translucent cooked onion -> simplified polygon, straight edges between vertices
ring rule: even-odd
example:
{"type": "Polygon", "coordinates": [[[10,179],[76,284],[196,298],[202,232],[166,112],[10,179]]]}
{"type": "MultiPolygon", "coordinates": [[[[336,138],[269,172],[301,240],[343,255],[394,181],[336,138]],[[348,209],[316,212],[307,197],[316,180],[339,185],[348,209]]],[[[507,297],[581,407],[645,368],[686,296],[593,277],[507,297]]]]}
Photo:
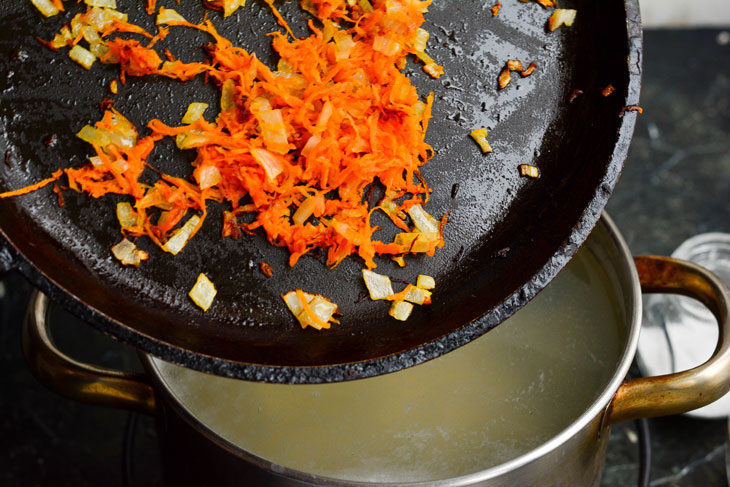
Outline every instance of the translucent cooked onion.
{"type": "Polygon", "coordinates": [[[289,309],[299,322],[302,328],[310,326],[318,330],[330,328],[330,322],[337,322],[332,319],[338,308],[337,305],[321,295],[309,293],[299,290],[289,292],[281,297],[289,309]],[[305,308],[305,302],[310,312],[309,314],[305,308]]]}
{"type": "Polygon", "coordinates": [[[435,288],[435,280],[432,276],[424,275],[418,275],[416,286],[419,288],[429,290],[435,288]]]}
{"type": "Polygon", "coordinates": [[[214,285],[205,274],[200,273],[196,282],[188,294],[194,303],[200,307],[203,311],[207,311],[210,307],[217,293],[217,291],[214,285]]]}
{"type": "Polygon", "coordinates": [[[89,70],[96,60],[96,56],[88,50],[77,44],[73,46],[69,52],[69,56],[72,60],[76,62],[86,69],[89,70]]]}
{"type": "Polygon", "coordinates": [[[264,149],[252,148],[251,153],[254,158],[263,168],[269,180],[274,180],[284,169],[284,164],[278,156],[264,149]]]}
{"type": "Polygon", "coordinates": [[[209,106],[208,104],[200,102],[194,102],[190,103],[181,121],[184,124],[191,124],[199,120],[202,116],[205,111],[209,106]]]}
{"type": "Polygon", "coordinates": [[[101,7],[115,9],[117,9],[116,0],[84,0],[85,4],[92,7],[101,7]]]}
{"type": "Polygon", "coordinates": [[[175,255],[183,249],[187,243],[196,227],[200,221],[200,217],[197,215],[193,215],[182,227],[177,230],[167,242],[163,246],[164,250],[175,255]]]}
{"type": "Polygon", "coordinates": [[[413,309],[413,304],[405,301],[394,301],[391,306],[389,310],[389,315],[395,319],[401,321],[406,321],[410,315],[413,309]]]}
{"type": "Polygon", "coordinates": [[[183,22],[187,22],[187,20],[180,14],[175,10],[162,7],[161,6],[156,19],[156,25],[164,25],[172,23],[183,22]]]}
{"type": "Polygon", "coordinates": [[[556,9],[553,13],[548,20],[548,28],[551,32],[564,25],[568,27],[572,26],[576,16],[578,10],[572,9],[556,9]]]}
{"type": "Polygon", "coordinates": [[[410,216],[416,228],[423,233],[438,233],[440,228],[438,221],[425,211],[420,204],[416,204],[407,210],[408,215],[410,216]]]}
{"type": "MultiPolygon", "coordinates": [[[[480,128],[472,131],[470,135],[477,143],[480,147],[483,153],[488,153],[492,152],[492,148],[486,138],[488,134],[487,130],[484,128],[480,128]]],[[[506,72],[509,73],[509,71],[506,72]]]]}
{"type": "Polygon", "coordinates": [[[126,202],[119,202],[116,207],[116,215],[120,224],[123,229],[132,227],[136,226],[137,222],[137,215],[130,203],[126,202]]]}
{"type": "Polygon", "coordinates": [[[377,300],[385,299],[394,294],[390,278],[388,277],[363,268],[362,273],[364,281],[370,295],[370,299],[377,300]]]}
{"type": "Polygon", "coordinates": [[[147,260],[150,255],[146,252],[137,248],[135,244],[125,238],[123,240],[111,247],[111,251],[115,258],[116,258],[124,265],[138,266],[143,260],[147,260]]]}
{"type": "Polygon", "coordinates": [[[31,0],[31,3],[46,17],[50,17],[58,14],[61,11],[53,5],[50,0],[31,0]]]}

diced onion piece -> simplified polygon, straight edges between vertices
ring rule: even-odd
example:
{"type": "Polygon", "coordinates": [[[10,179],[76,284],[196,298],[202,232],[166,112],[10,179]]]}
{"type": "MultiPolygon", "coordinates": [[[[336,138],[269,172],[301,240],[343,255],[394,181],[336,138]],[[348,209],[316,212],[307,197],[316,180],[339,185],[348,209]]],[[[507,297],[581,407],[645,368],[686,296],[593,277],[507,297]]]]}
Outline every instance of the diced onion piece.
{"type": "Polygon", "coordinates": [[[423,67],[423,71],[430,75],[432,78],[437,79],[445,72],[443,66],[437,64],[434,62],[432,63],[428,63],[423,67]]]}
{"type": "Polygon", "coordinates": [[[193,232],[200,221],[200,217],[197,215],[193,215],[183,226],[176,231],[168,241],[164,244],[163,249],[174,255],[178,253],[184,248],[193,232]]]}
{"type": "Polygon", "coordinates": [[[104,7],[106,8],[117,9],[116,0],[84,0],[85,4],[91,7],[104,7]]]}
{"type": "Polygon", "coordinates": [[[406,321],[410,315],[413,309],[413,304],[405,301],[394,301],[389,310],[389,315],[395,319],[401,321],[406,321]]]}
{"type": "Polygon", "coordinates": [[[60,29],[51,42],[52,46],[57,49],[71,44],[74,38],[69,27],[65,25],[60,29]]]}
{"type": "Polygon", "coordinates": [[[220,98],[221,111],[228,111],[236,106],[235,101],[235,82],[231,79],[226,79],[223,83],[221,90],[221,100],[220,98]]]}
{"type": "Polygon", "coordinates": [[[408,214],[411,218],[417,230],[424,233],[438,233],[440,228],[438,221],[425,211],[420,204],[416,204],[407,210],[408,214]]]}
{"type": "Polygon", "coordinates": [[[498,77],[498,83],[499,89],[502,89],[511,83],[510,70],[508,67],[504,67],[506,68],[503,68],[498,77]]]}
{"type": "Polygon", "coordinates": [[[198,102],[194,102],[189,105],[185,114],[182,119],[182,123],[187,124],[191,124],[199,120],[204,112],[208,108],[209,104],[198,102]]]}
{"type": "Polygon", "coordinates": [[[472,131],[470,135],[477,143],[480,147],[483,153],[488,153],[492,152],[492,148],[486,138],[488,134],[487,130],[484,128],[480,128],[472,131]]]}
{"type": "Polygon", "coordinates": [[[264,142],[268,150],[280,154],[286,154],[290,149],[288,141],[288,135],[281,110],[276,109],[262,111],[257,113],[264,142]]]}
{"type": "Polygon", "coordinates": [[[417,28],[416,35],[413,44],[414,49],[421,52],[425,51],[428,40],[430,36],[429,32],[421,28],[417,28]]]}
{"type": "Polygon", "coordinates": [[[424,275],[418,275],[416,286],[419,288],[429,290],[435,288],[435,280],[432,276],[424,275]]]}
{"type": "Polygon", "coordinates": [[[312,153],[321,141],[321,137],[318,135],[311,135],[304,146],[301,151],[301,156],[306,157],[312,153]]]}
{"type": "Polygon", "coordinates": [[[89,51],[93,54],[98,58],[103,57],[109,50],[108,46],[101,41],[97,41],[89,45],[89,51]]]}
{"type": "Polygon", "coordinates": [[[349,58],[352,49],[356,44],[352,39],[350,35],[343,31],[338,31],[334,33],[335,51],[335,57],[337,61],[340,61],[349,58]]]}
{"type": "Polygon", "coordinates": [[[334,321],[332,318],[337,309],[337,305],[333,303],[323,296],[309,293],[298,290],[307,303],[309,309],[316,318],[315,320],[307,313],[297,291],[291,291],[284,295],[282,297],[289,309],[299,322],[302,328],[309,326],[318,329],[329,328],[330,321],[334,321]]]}
{"type": "Polygon", "coordinates": [[[404,300],[410,302],[414,304],[425,305],[431,304],[431,292],[425,289],[420,288],[416,286],[409,285],[409,289],[404,298],[404,300]]]}
{"type": "Polygon", "coordinates": [[[292,220],[294,224],[300,225],[304,224],[309,217],[314,213],[316,202],[315,197],[309,196],[311,197],[306,198],[298,208],[292,217],[292,220]]]}
{"type": "Polygon", "coordinates": [[[241,4],[245,4],[245,0],[241,1],[242,0],[223,0],[224,17],[228,17],[238,9],[238,8],[244,6],[241,4]]]}
{"type": "Polygon", "coordinates": [[[69,56],[72,60],[76,62],[86,69],[89,70],[96,60],[96,56],[88,50],[84,48],[77,44],[73,46],[69,52],[69,56]]]}
{"type": "MultiPolygon", "coordinates": [[[[329,321],[331,320],[333,315],[337,310],[337,305],[331,302],[322,296],[317,294],[309,303],[310,310],[320,321],[329,325],[329,321]]],[[[324,328],[329,328],[329,326],[324,326],[324,328]]]]}
{"type": "Polygon", "coordinates": [[[111,81],[109,87],[111,93],[116,95],[117,93],[118,95],[118,83],[116,79],[115,79],[111,81]]]}
{"type": "Polygon", "coordinates": [[[172,23],[183,22],[187,22],[187,20],[180,14],[175,10],[162,7],[161,6],[156,19],[156,25],[164,25],[172,23]]]}
{"type": "Polygon", "coordinates": [[[532,165],[526,164],[520,164],[519,167],[519,171],[521,176],[533,178],[539,178],[539,172],[538,168],[532,165]]]}
{"type": "Polygon", "coordinates": [[[361,9],[364,13],[372,13],[374,10],[372,5],[369,0],[359,0],[358,3],[361,9]]]}
{"type": "Polygon", "coordinates": [[[401,44],[388,37],[376,35],[373,41],[373,50],[380,52],[387,56],[394,56],[399,53],[401,49],[401,44]]]}
{"type": "Polygon", "coordinates": [[[509,69],[509,71],[523,71],[523,66],[520,60],[508,60],[506,64],[507,69],[509,69]]]}
{"type": "Polygon", "coordinates": [[[181,133],[176,136],[176,144],[179,149],[190,149],[201,146],[206,145],[209,141],[209,137],[205,134],[199,131],[195,130],[188,131],[190,132],[181,133]]]}
{"type": "Polygon", "coordinates": [[[31,0],[31,3],[46,17],[50,17],[58,14],[61,11],[53,5],[50,0],[31,0]]]}
{"type": "Polygon", "coordinates": [[[553,13],[548,20],[548,30],[553,31],[563,25],[568,26],[568,27],[572,26],[576,16],[578,10],[572,9],[563,9],[557,8],[553,13]]]}
{"type": "Polygon", "coordinates": [[[217,293],[217,291],[214,285],[205,274],[200,273],[196,282],[188,294],[194,303],[200,307],[203,311],[207,311],[210,307],[217,293]]]}
{"type": "Polygon", "coordinates": [[[263,168],[269,180],[274,180],[284,169],[284,164],[278,156],[264,149],[256,148],[252,148],[251,153],[254,158],[263,168]]]}
{"type": "Polygon", "coordinates": [[[115,258],[116,258],[124,265],[138,266],[140,262],[149,258],[149,254],[146,252],[137,248],[135,244],[125,238],[115,245],[111,247],[111,251],[115,258]]]}
{"type": "Polygon", "coordinates": [[[201,166],[198,175],[199,186],[201,190],[207,189],[216,185],[222,180],[222,176],[219,170],[216,166],[210,165],[204,165],[206,166],[201,166]]]}
{"type": "Polygon", "coordinates": [[[392,287],[390,278],[388,276],[382,275],[366,269],[362,269],[362,274],[371,299],[376,300],[385,299],[394,294],[392,287]]]}
{"type": "Polygon", "coordinates": [[[402,247],[405,252],[419,253],[428,252],[434,248],[441,238],[439,233],[427,232],[422,233],[418,232],[414,233],[402,232],[395,235],[394,243],[402,247]]]}
{"type": "Polygon", "coordinates": [[[123,229],[136,226],[137,220],[137,215],[130,203],[126,202],[119,202],[116,207],[116,215],[120,224],[123,229]]]}

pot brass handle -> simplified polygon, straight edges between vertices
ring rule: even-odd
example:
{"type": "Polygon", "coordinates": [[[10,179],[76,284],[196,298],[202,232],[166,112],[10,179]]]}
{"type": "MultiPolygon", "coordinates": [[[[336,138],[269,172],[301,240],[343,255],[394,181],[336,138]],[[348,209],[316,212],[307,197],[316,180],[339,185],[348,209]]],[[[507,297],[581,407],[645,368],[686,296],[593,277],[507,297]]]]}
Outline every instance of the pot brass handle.
{"type": "Polygon", "coordinates": [[[702,407],[720,398],[730,390],[730,293],[722,281],[710,272],[692,263],[666,257],[639,256],[634,258],[643,292],[683,294],[699,300],[712,312],[718,321],[719,337],[717,346],[711,358],[702,365],[686,371],[659,376],[630,380],[621,385],[609,406],[607,420],[611,424],[632,419],[678,414],[702,407]]]}
{"type": "Polygon", "coordinates": [[[145,375],[108,369],[79,362],[67,356],[54,345],[48,329],[47,314],[49,299],[37,289],[31,296],[22,331],[22,344],[26,361],[31,371],[42,384],[54,392],[69,398],[89,404],[114,407],[132,410],[151,415],[156,411],[154,390],[145,375]]]}

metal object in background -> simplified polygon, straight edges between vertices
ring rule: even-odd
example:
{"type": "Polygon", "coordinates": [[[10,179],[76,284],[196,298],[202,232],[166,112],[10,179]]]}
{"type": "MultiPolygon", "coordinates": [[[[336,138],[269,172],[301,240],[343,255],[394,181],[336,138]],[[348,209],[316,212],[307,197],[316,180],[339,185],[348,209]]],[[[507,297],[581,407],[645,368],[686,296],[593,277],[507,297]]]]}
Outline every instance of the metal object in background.
{"type": "MultiPolygon", "coordinates": [[[[421,92],[435,91],[434,119],[429,127],[429,139],[437,154],[423,172],[434,192],[428,207],[434,215],[450,211],[446,245],[433,259],[416,259],[405,270],[384,262],[382,270],[393,277],[413,281],[419,273],[434,275],[439,286],[431,306],[415,311],[409,321],[394,327],[380,303],[356,302],[361,291],[360,264],[351,258],[332,271],[313,259],[304,259],[291,270],[286,265],[286,251],[267,245],[262,236],[236,241],[220,239],[215,216],[174,260],[150,245],[151,260],[137,269],[122,268],[109,257],[109,249],[119,238],[111,197],[100,201],[69,192],[61,209],[46,190],[0,202],[0,265],[18,269],[52,298],[89,323],[139,349],[172,362],[220,375],[270,382],[330,382],[374,376],[417,364],[451,351],[490,330],[524,305],[558,273],[588,236],[614,188],[628,150],[636,115],[622,108],[638,102],[641,71],[641,32],[637,0],[598,2],[586,0],[566,3],[580,12],[574,27],[547,34],[543,26],[549,13],[534,3],[504,7],[495,18],[481,2],[433,3],[428,15],[432,55],[445,65],[447,75],[437,81],[413,74],[421,92]],[[344,315],[343,324],[321,334],[298,328],[282,304],[280,294],[305,285],[308,291],[321,293],[338,304],[344,315]],[[537,73],[498,93],[494,84],[504,61],[517,57],[539,64],[537,73]],[[204,314],[189,301],[186,294],[201,270],[211,277],[220,290],[213,308],[204,314]],[[476,126],[489,127],[496,157],[483,157],[466,135],[476,126]],[[539,180],[520,178],[516,166],[530,160],[542,171],[539,180]],[[276,279],[266,279],[253,268],[263,260],[276,267],[276,279]],[[610,83],[617,91],[607,98],[599,92],[610,83]],[[462,188],[456,198],[449,197],[455,182],[462,188]],[[569,102],[575,89],[584,94],[569,102]]],[[[82,162],[89,148],[73,136],[79,126],[99,119],[97,108],[115,68],[99,66],[86,73],[69,60],[40,46],[35,37],[50,38],[61,22],[40,19],[29,2],[3,2],[0,8],[0,50],[11,54],[0,59],[0,71],[14,74],[2,81],[0,152],[10,151],[18,162],[0,168],[3,189],[17,188],[41,179],[59,167],[82,162]],[[53,147],[42,143],[52,133],[58,141],[53,147]]],[[[191,97],[217,105],[215,90],[200,83],[181,84],[170,80],[129,79],[115,106],[141,128],[148,119],[178,120],[191,97]]],[[[279,29],[264,2],[252,2],[237,13],[238,22],[215,22],[221,32],[271,62],[267,31],[279,29]],[[244,20],[258,28],[239,29],[244,20]]],[[[165,40],[167,47],[182,53],[206,41],[196,32],[177,30],[165,40]]],[[[153,155],[153,163],[165,172],[179,172],[180,153],[153,155]]],[[[200,2],[185,2],[178,7],[189,20],[201,18],[200,2]]],[[[301,12],[294,1],[281,5],[285,15],[299,29],[301,12]]],[[[130,13],[130,21],[144,25],[153,21],[138,8],[130,13]]]]}
{"type": "MultiPolygon", "coordinates": [[[[699,365],[712,355],[718,332],[714,316],[697,301],[683,296],[667,295],[657,295],[649,297],[644,314],[642,334],[637,351],[637,360],[644,375],[654,375],[667,374],[699,365]]],[[[725,284],[730,285],[730,234],[720,233],[706,233],[692,237],[684,242],[673,252],[672,257],[693,262],[715,273],[725,284]]],[[[720,418],[730,416],[730,394],[703,408],[688,412],[688,415],[703,418],[720,418]]]]}
{"type": "MultiPolygon", "coordinates": [[[[609,425],[629,419],[679,413],[702,406],[723,395],[730,387],[730,295],[726,287],[713,275],[691,263],[660,257],[631,257],[617,230],[606,218],[597,227],[586,244],[609,277],[617,297],[623,306],[618,315],[624,317],[621,327],[622,347],[616,367],[597,399],[564,430],[532,451],[501,465],[465,476],[437,481],[418,482],[411,485],[448,487],[467,486],[495,486],[598,485],[604,459],[609,425]],[[641,302],[639,285],[644,292],[683,293],[697,298],[716,315],[721,329],[720,342],[713,357],[700,367],[668,376],[635,379],[622,383],[634,355],[639,335],[641,302]]],[[[198,420],[196,411],[188,410],[177,398],[175,386],[162,377],[155,358],[145,357],[147,373],[158,393],[157,408],[167,480],[174,485],[203,485],[209,482],[215,485],[238,485],[243,478],[258,486],[362,486],[364,482],[336,480],[288,468],[257,457],[224,439],[198,420]]],[[[68,376],[69,381],[45,382],[51,389],[79,400],[110,405],[109,401],[100,401],[100,394],[88,394],[86,379],[75,381],[77,365],[72,363],[63,364],[64,358],[48,340],[46,314],[48,300],[37,293],[29,307],[24,334],[25,348],[39,358],[28,363],[39,378],[68,376]],[[58,370],[49,371],[44,368],[53,363],[57,364],[58,370]]],[[[366,485],[400,485],[386,482],[366,485]]],[[[312,387],[267,385],[264,387],[312,387]]],[[[129,401],[123,401],[119,406],[130,407],[129,401]]],[[[360,382],[335,386],[357,386],[360,382]]],[[[146,392],[139,400],[146,403],[146,392]]],[[[141,389],[147,390],[146,381],[141,389]]]]}

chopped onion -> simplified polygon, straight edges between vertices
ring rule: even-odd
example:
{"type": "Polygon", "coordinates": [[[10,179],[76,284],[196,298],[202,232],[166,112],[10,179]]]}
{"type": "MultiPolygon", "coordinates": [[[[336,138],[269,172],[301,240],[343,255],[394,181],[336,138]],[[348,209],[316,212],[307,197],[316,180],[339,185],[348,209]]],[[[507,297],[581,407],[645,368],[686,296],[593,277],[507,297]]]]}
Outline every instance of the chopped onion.
{"type": "Polygon", "coordinates": [[[563,25],[568,27],[572,26],[576,16],[578,10],[572,9],[563,9],[557,8],[553,13],[548,20],[548,30],[553,31],[563,25]]]}
{"type": "Polygon", "coordinates": [[[221,90],[221,97],[220,99],[221,111],[228,111],[236,106],[235,101],[235,82],[231,79],[226,79],[223,83],[221,90]]]}
{"type": "Polygon", "coordinates": [[[209,141],[209,137],[205,134],[197,130],[190,130],[189,132],[181,133],[176,136],[176,144],[179,149],[190,149],[201,146],[206,145],[209,141]]]}
{"type": "Polygon", "coordinates": [[[424,52],[426,48],[427,42],[430,36],[429,32],[422,28],[418,28],[413,44],[414,50],[424,52]]]}
{"type": "Polygon", "coordinates": [[[273,152],[281,154],[286,154],[290,149],[288,141],[288,135],[281,110],[275,109],[257,112],[257,114],[261,128],[262,135],[267,149],[273,152]]]}
{"type": "Polygon", "coordinates": [[[268,179],[273,181],[284,169],[284,164],[278,156],[264,149],[256,148],[252,148],[251,153],[254,158],[263,168],[267,175],[268,179]]]}
{"type": "Polygon", "coordinates": [[[111,247],[111,251],[115,258],[116,258],[124,265],[138,266],[140,262],[149,258],[149,254],[146,252],[137,248],[135,244],[125,238],[115,245],[111,247]]]}
{"type": "Polygon", "coordinates": [[[323,326],[311,318],[304,308],[304,306],[298,295],[297,291],[291,291],[284,295],[282,297],[289,309],[299,322],[302,328],[309,326],[319,330],[325,328],[329,328],[329,322],[334,321],[332,318],[337,309],[337,305],[321,295],[313,294],[298,290],[306,301],[312,314],[326,326],[323,326]]]}
{"type": "Polygon", "coordinates": [[[508,67],[504,67],[500,73],[498,77],[498,83],[499,89],[502,89],[511,83],[510,70],[508,67]]]}
{"type": "Polygon", "coordinates": [[[443,66],[439,65],[434,62],[424,65],[423,70],[433,78],[438,79],[444,72],[443,66]]]}
{"type": "Polygon", "coordinates": [[[538,168],[532,165],[526,164],[520,164],[519,167],[519,171],[521,176],[533,178],[539,178],[539,172],[538,168]]]}
{"type": "Polygon", "coordinates": [[[53,47],[57,49],[63,47],[70,45],[73,42],[74,38],[69,27],[64,25],[54,37],[51,43],[53,47]]]}
{"type": "Polygon", "coordinates": [[[418,253],[427,252],[433,249],[435,245],[439,242],[441,238],[439,233],[427,232],[418,232],[414,233],[402,232],[395,235],[394,243],[395,243],[403,248],[404,252],[418,253]]]}
{"type": "Polygon", "coordinates": [[[117,9],[116,0],[84,0],[85,4],[92,7],[104,7],[106,8],[117,9]]]}
{"type": "Polygon", "coordinates": [[[244,6],[246,0],[223,0],[224,17],[228,17],[233,13],[240,7],[244,6]]]}
{"type": "Polygon", "coordinates": [[[373,41],[373,50],[380,52],[387,56],[394,56],[399,53],[401,49],[401,45],[397,42],[388,37],[376,35],[373,41]]]}
{"type": "Polygon", "coordinates": [[[424,233],[438,233],[440,229],[439,222],[424,210],[420,204],[416,204],[407,210],[408,214],[411,218],[417,230],[424,233]]]}
{"type": "Polygon", "coordinates": [[[363,278],[370,295],[370,299],[375,300],[385,299],[394,294],[392,287],[390,278],[388,277],[363,268],[362,272],[363,278]]]}
{"type": "Polygon", "coordinates": [[[356,44],[352,39],[350,35],[342,31],[338,31],[334,33],[335,51],[335,57],[337,61],[340,61],[349,58],[352,49],[356,44]]]}
{"type": "Polygon", "coordinates": [[[120,224],[123,229],[132,227],[136,226],[137,222],[137,215],[130,203],[126,202],[119,202],[116,207],[116,215],[120,224]]]}
{"type": "Polygon", "coordinates": [[[214,186],[220,182],[222,178],[221,174],[219,170],[216,166],[210,165],[204,165],[206,166],[201,166],[198,172],[198,176],[199,186],[201,190],[207,189],[214,186]]]}
{"type": "Polygon", "coordinates": [[[187,124],[191,124],[199,120],[209,105],[205,103],[198,102],[190,103],[185,114],[182,119],[182,123],[187,124]]]}
{"type": "Polygon", "coordinates": [[[492,148],[486,138],[488,134],[485,128],[480,128],[472,131],[470,135],[477,143],[480,147],[483,153],[488,153],[492,152],[492,148]]]}
{"type": "Polygon", "coordinates": [[[196,282],[188,294],[194,303],[205,311],[209,309],[217,293],[217,291],[214,285],[205,274],[200,273],[196,282]]]}
{"type": "Polygon", "coordinates": [[[156,25],[164,25],[172,23],[183,22],[187,22],[187,20],[180,14],[175,10],[162,7],[161,6],[156,19],[156,25]]]}
{"type": "Polygon", "coordinates": [[[414,304],[425,305],[431,304],[431,292],[425,289],[420,288],[409,284],[407,293],[405,295],[404,300],[410,302],[414,304]]]}
{"type": "Polygon", "coordinates": [[[429,290],[435,288],[435,280],[432,276],[424,275],[419,275],[417,278],[417,282],[416,286],[419,288],[429,290]]]}
{"type": "Polygon", "coordinates": [[[84,48],[77,44],[73,46],[69,52],[69,57],[76,62],[86,69],[90,69],[93,64],[96,60],[96,56],[88,50],[84,48]]]}
{"type": "Polygon", "coordinates": [[[164,244],[163,249],[166,251],[175,255],[183,249],[187,243],[196,227],[200,221],[200,217],[197,215],[193,215],[183,226],[176,231],[168,241],[164,244]]]}
{"type": "Polygon", "coordinates": [[[405,301],[394,301],[391,306],[389,310],[389,315],[395,319],[401,321],[406,321],[410,315],[413,309],[413,304],[405,301]]]}
{"type": "Polygon", "coordinates": [[[46,17],[50,17],[58,14],[61,11],[53,5],[50,0],[31,0],[31,3],[46,17]]]}

